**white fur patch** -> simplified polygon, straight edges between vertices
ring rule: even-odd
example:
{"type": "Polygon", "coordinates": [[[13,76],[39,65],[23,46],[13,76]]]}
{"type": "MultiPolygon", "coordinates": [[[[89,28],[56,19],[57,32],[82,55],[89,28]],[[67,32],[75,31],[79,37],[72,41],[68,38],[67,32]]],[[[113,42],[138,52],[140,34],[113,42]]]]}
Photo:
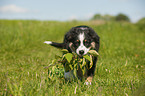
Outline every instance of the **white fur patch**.
{"type": "Polygon", "coordinates": [[[84,30],[88,28],[81,27],[80,29],[84,30]]]}
{"type": "Polygon", "coordinates": [[[50,41],[45,41],[44,43],[48,44],[52,44],[52,42],[50,41]]]}
{"type": "Polygon", "coordinates": [[[83,42],[85,38],[85,37],[84,33],[82,33],[79,35],[80,45],[76,50],[76,53],[80,55],[82,54],[79,54],[79,51],[83,50],[84,52],[85,53],[81,55],[83,55],[87,54],[87,53],[90,49],[91,48],[86,48],[86,46],[84,46],[83,42]]]}
{"type": "Polygon", "coordinates": [[[91,82],[86,82],[83,84],[87,85],[91,85],[91,82]]]}

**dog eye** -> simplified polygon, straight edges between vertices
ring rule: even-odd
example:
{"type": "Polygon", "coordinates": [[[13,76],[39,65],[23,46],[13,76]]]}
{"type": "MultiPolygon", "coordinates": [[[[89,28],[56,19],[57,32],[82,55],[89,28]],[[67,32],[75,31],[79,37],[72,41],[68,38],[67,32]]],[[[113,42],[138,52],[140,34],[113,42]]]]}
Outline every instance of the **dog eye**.
{"type": "Polygon", "coordinates": [[[81,41],[77,40],[73,43],[77,46],[78,46],[80,42],[81,41]]]}
{"type": "Polygon", "coordinates": [[[85,43],[89,43],[89,41],[85,39],[84,42],[85,43]]]}

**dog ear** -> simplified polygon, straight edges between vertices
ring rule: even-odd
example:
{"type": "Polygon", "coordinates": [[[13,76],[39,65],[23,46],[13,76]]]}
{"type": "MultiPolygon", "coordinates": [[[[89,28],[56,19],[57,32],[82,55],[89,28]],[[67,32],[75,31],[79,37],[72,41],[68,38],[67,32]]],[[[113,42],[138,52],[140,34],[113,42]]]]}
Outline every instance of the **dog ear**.
{"type": "Polygon", "coordinates": [[[96,46],[95,42],[92,42],[91,44],[91,48],[95,49],[95,44],[96,46]]]}
{"type": "Polygon", "coordinates": [[[70,32],[66,33],[66,34],[64,38],[64,43],[67,43],[71,41],[72,37],[71,33],[70,32]]]}
{"type": "Polygon", "coordinates": [[[73,53],[74,51],[75,53],[75,48],[73,47],[73,43],[71,42],[69,43],[69,47],[73,53]]]}
{"type": "Polygon", "coordinates": [[[96,44],[92,44],[95,45],[95,48],[98,52],[100,43],[100,38],[95,31],[91,28],[89,28],[89,34],[92,38],[95,43],[96,44]]]}
{"type": "Polygon", "coordinates": [[[66,41],[67,42],[71,42],[71,41],[73,38],[75,30],[75,27],[73,27],[69,30],[70,31],[66,33],[64,39],[64,43],[66,41]]]}
{"type": "Polygon", "coordinates": [[[91,28],[89,28],[89,34],[93,39],[94,41],[98,43],[98,42],[100,38],[95,31],[91,28]]]}
{"type": "Polygon", "coordinates": [[[66,33],[64,37],[64,42],[63,40],[65,49],[68,49],[69,52],[73,51],[71,50],[72,44],[71,45],[72,39],[73,37],[71,36],[73,36],[71,32],[73,31],[73,27],[69,32],[66,33]]]}

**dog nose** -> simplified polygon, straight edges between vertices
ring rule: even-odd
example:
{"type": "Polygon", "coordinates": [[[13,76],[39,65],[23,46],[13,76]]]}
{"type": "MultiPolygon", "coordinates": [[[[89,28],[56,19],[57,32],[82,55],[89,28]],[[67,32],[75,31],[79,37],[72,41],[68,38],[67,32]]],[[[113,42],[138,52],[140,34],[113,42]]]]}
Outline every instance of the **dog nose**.
{"type": "Polygon", "coordinates": [[[82,51],[81,49],[79,52],[80,55],[83,55],[84,53],[83,49],[82,51]]]}

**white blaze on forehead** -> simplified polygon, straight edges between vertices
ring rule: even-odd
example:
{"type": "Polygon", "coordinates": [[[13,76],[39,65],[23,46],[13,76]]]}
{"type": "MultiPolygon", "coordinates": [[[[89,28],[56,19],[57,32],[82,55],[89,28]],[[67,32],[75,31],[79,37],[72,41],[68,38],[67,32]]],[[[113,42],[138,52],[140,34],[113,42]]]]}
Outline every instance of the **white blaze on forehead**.
{"type": "MultiPolygon", "coordinates": [[[[88,51],[90,50],[90,48],[86,48],[86,46],[84,46],[83,41],[84,41],[85,37],[84,33],[80,33],[80,35],[78,37],[80,41],[80,46],[77,48],[76,53],[79,54],[79,51],[83,50],[84,51],[84,54],[82,54],[83,55],[87,54],[88,51]]],[[[81,54],[80,55],[81,55],[81,54]]]]}
{"type": "Polygon", "coordinates": [[[80,46],[83,46],[83,42],[84,38],[85,38],[84,33],[82,33],[79,35],[79,39],[81,43],[80,46]]]}

